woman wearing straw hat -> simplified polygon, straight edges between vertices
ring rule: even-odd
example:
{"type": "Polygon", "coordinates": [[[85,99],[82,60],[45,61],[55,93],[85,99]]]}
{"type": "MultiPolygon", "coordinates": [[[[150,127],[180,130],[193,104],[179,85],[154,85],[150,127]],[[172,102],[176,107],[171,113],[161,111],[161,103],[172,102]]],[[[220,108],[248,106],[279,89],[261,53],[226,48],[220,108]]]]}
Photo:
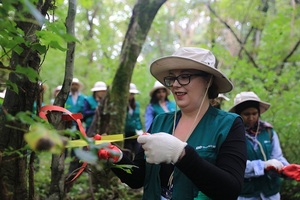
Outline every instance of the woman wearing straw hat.
{"type": "Polygon", "coordinates": [[[213,99],[210,100],[211,105],[217,108],[221,109],[221,107],[223,103],[223,101],[229,101],[230,99],[226,96],[223,94],[219,94],[217,98],[213,99]]]}
{"type": "Polygon", "coordinates": [[[283,155],[278,137],[271,124],[260,120],[260,115],[269,109],[270,104],[261,100],[254,92],[242,92],[237,94],[234,100],[234,106],[228,111],[238,113],[243,118],[246,131],[246,139],[248,158],[245,172],[245,176],[243,189],[238,200],[280,200],[280,189],[281,181],[280,177],[275,175],[273,170],[281,171],[282,167],[289,164],[283,155]]]}
{"type": "MultiPolygon", "coordinates": [[[[83,112],[84,118],[86,125],[86,132],[88,132],[88,130],[90,127],[96,112],[96,110],[99,104],[104,98],[106,96],[107,90],[107,84],[101,81],[97,81],[99,82],[96,82],[91,90],[92,91],[92,95],[88,96],[84,101],[84,107],[83,112]]],[[[92,133],[95,134],[97,133],[92,133]]]]}
{"type": "Polygon", "coordinates": [[[175,111],[176,107],[176,105],[173,101],[169,101],[168,96],[170,93],[169,89],[168,89],[162,84],[158,81],[155,81],[153,88],[150,90],[149,94],[151,98],[149,103],[146,108],[145,117],[145,128],[147,131],[150,127],[152,123],[154,118],[159,114],[172,111],[175,111]]]}
{"type": "MultiPolygon", "coordinates": [[[[212,107],[209,100],[217,97],[219,93],[225,93],[231,91],[233,86],[223,73],[216,69],[217,63],[215,56],[208,50],[200,48],[184,47],[176,51],[173,55],[161,58],[153,62],[150,67],[151,74],[160,82],[170,89],[180,110],[161,114],[155,118],[149,131],[137,138],[142,147],[132,163],[124,156],[114,160],[115,164],[131,164],[138,167],[133,167],[130,174],[121,169],[113,168],[114,173],[125,183],[134,188],[143,187],[143,199],[159,200],[164,199],[180,200],[185,199],[218,199],[227,200],[236,199],[241,191],[246,163],[246,148],[243,122],[240,116],[212,107]]],[[[100,153],[98,158],[105,158],[100,153]]]]}
{"type": "MultiPolygon", "coordinates": [[[[125,137],[129,137],[133,136],[137,134],[141,134],[143,133],[142,128],[142,124],[140,116],[140,106],[139,102],[135,100],[135,95],[140,93],[135,84],[134,83],[130,83],[129,92],[129,96],[127,109],[125,125],[125,137]]],[[[129,149],[131,154],[130,155],[132,156],[129,157],[133,158],[137,152],[140,146],[137,142],[135,137],[134,139],[126,139],[124,142],[124,148],[129,149]]]]}

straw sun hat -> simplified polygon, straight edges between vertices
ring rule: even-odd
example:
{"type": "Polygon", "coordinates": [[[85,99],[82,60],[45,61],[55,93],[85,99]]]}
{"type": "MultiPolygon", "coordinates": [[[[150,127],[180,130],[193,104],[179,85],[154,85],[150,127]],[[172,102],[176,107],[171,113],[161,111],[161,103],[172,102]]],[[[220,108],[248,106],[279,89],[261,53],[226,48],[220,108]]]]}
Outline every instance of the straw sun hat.
{"type": "Polygon", "coordinates": [[[78,78],[73,78],[72,80],[72,84],[78,84],[81,89],[83,86],[83,85],[79,80],[78,78]]]}
{"type": "Polygon", "coordinates": [[[214,83],[217,87],[218,93],[224,93],[228,92],[232,90],[233,86],[231,82],[223,73],[216,69],[217,65],[217,61],[215,56],[213,55],[211,51],[201,48],[188,47],[184,47],[177,50],[173,55],[160,58],[154,61],[150,66],[150,71],[153,76],[160,82],[164,85],[164,77],[169,75],[170,70],[185,69],[191,69],[200,70],[205,72],[214,76],[214,83]]]}
{"type": "Polygon", "coordinates": [[[129,93],[132,94],[139,94],[140,93],[135,84],[134,83],[130,83],[129,93]]]}
{"type": "Polygon", "coordinates": [[[254,101],[259,103],[260,114],[261,114],[268,110],[270,106],[270,104],[266,102],[260,100],[260,99],[254,92],[250,91],[251,92],[242,92],[236,95],[235,99],[234,100],[234,106],[228,111],[231,112],[236,112],[236,108],[244,103],[250,102],[249,103],[254,101]]]}
{"type": "Polygon", "coordinates": [[[92,92],[99,91],[106,91],[107,90],[107,86],[104,82],[100,81],[95,83],[93,88],[91,90],[92,92]]]}
{"type": "Polygon", "coordinates": [[[167,93],[168,96],[170,94],[170,90],[163,85],[163,84],[158,81],[155,81],[153,88],[150,90],[149,94],[150,98],[154,92],[159,89],[166,89],[167,93]]]}

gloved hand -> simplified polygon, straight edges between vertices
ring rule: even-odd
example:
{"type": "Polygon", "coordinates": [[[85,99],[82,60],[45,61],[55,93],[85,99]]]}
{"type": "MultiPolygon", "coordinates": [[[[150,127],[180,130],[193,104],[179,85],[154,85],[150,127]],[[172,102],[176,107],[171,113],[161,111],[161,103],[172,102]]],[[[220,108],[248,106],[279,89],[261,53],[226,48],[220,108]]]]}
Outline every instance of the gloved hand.
{"type": "Polygon", "coordinates": [[[138,137],[137,140],[142,146],[145,152],[146,160],[149,163],[153,163],[157,164],[162,163],[176,163],[178,160],[184,148],[187,144],[186,142],[183,142],[177,138],[172,135],[168,134],[169,133],[159,132],[161,133],[151,134],[144,134],[138,137]]]}
{"type": "Polygon", "coordinates": [[[117,147],[116,146],[109,143],[107,147],[102,148],[98,150],[98,158],[101,159],[109,160],[111,162],[115,163],[119,162],[122,158],[123,156],[123,152],[117,147]]]}
{"type": "Polygon", "coordinates": [[[264,168],[268,170],[273,169],[278,170],[276,171],[280,171],[284,165],[279,161],[276,159],[271,159],[264,162],[264,168]]]}
{"type": "Polygon", "coordinates": [[[144,133],[143,130],[135,130],[135,131],[137,135],[142,135],[144,133]]]}
{"type": "Polygon", "coordinates": [[[300,165],[296,164],[290,164],[288,165],[283,167],[282,169],[282,173],[286,176],[295,180],[300,181],[300,165]]]}

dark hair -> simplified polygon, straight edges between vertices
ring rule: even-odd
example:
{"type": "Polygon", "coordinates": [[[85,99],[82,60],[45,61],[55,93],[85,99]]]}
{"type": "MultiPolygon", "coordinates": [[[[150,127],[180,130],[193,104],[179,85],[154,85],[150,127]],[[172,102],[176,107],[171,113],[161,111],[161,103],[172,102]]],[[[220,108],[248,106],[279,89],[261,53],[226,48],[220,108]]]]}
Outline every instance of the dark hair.
{"type": "MultiPolygon", "coordinates": [[[[129,99],[128,103],[129,101],[129,105],[134,111],[136,107],[136,105],[135,98],[134,97],[131,99],[129,99]]],[[[128,106],[127,109],[128,111],[128,106]]]]}
{"type": "MultiPolygon", "coordinates": [[[[166,88],[159,88],[157,89],[152,93],[150,101],[151,104],[155,104],[159,102],[159,99],[157,98],[157,94],[160,89],[166,90],[165,91],[167,95],[167,90],[166,88]]],[[[166,96],[166,99],[164,100],[169,101],[168,96],[166,96]]]]}
{"type": "Polygon", "coordinates": [[[256,108],[259,112],[260,114],[259,102],[255,101],[246,101],[236,106],[235,111],[236,113],[240,115],[242,111],[248,108],[256,108]]]}
{"type": "Polygon", "coordinates": [[[213,99],[217,98],[219,93],[218,90],[218,86],[212,82],[212,85],[209,87],[208,92],[208,97],[209,99],[213,99]]]}

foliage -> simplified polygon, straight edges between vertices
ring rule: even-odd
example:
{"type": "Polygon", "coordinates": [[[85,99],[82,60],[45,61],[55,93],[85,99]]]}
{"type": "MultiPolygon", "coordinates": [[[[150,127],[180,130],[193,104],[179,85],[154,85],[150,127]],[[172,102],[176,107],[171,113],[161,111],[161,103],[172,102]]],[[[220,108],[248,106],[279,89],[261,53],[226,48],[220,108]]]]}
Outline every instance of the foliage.
{"type": "MultiPolygon", "coordinates": [[[[258,0],[250,1],[235,1],[231,0],[211,1],[187,0],[183,1],[168,1],[159,11],[149,33],[141,54],[135,67],[131,81],[136,84],[142,94],[135,96],[142,106],[141,115],[143,120],[144,110],[149,101],[149,92],[154,83],[154,79],[149,72],[149,65],[156,58],[170,54],[177,48],[181,46],[195,46],[209,48],[216,54],[220,62],[219,68],[231,79],[235,86],[234,90],[230,93],[225,95],[232,99],[223,106],[227,111],[233,104],[234,96],[241,91],[253,90],[259,95],[261,99],[271,103],[271,109],[262,116],[263,120],[271,122],[279,136],[284,154],[291,163],[300,163],[298,146],[300,142],[297,131],[300,126],[299,117],[300,104],[299,67],[300,50],[297,45],[300,39],[299,27],[300,23],[300,7],[298,1],[268,1],[267,5],[258,0]]],[[[135,1],[83,0],[79,1],[76,28],[76,39],[66,34],[64,23],[67,7],[65,1],[60,0],[56,2],[56,9],[49,13],[46,23],[42,30],[36,33],[40,40],[40,44],[25,44],[32,46],[44,56],[43,67],[38,75],[26,70],[18,72],[22,74],[29,74],[32,80],[40,79],[48,85],[44,100],[47,105],[53,97],[52,90],[63,83],[64,65],[66,46],[67,41],[77,41],[74,74],[84,85],[82,92],[87,95],[91,94],[90,89],[96,81],[104,81],[109,85],[111,84],[118,65],[121,46],[135,1]]],[[[9,63],[9,53],[13,50],[19,53],[23,50],[18,44],[25,42],[23,31],[15,28],[14,17],[22,18],[21,13],[16,13],[8,0],[0,5],[0,57],[1,65],[0,72],[5,74],[12,69],[5,68],[9,63]]],[[[300,195],[299,183],[289,180],[285,180],[282,189],[282,199],[298,199],[300,195]]],[[[80,191],[87,188],[87,180],[82,176],[74,186],[74,190],[80,191]]],[[[16,87],[1,75],[1,84],[5,84],[16,91],[16,87]]],[[[48,175],[42,174],[40,170],[35,177],[45,181],[48,175]]],[[[37,181],[37,187],[47,190],[47,184],[37,181]]],[[[120,184],[118,189],[122,190],[124,186],[120,184]]],[[[74,197],[80,193],[74,193],[74,197]]]]}

